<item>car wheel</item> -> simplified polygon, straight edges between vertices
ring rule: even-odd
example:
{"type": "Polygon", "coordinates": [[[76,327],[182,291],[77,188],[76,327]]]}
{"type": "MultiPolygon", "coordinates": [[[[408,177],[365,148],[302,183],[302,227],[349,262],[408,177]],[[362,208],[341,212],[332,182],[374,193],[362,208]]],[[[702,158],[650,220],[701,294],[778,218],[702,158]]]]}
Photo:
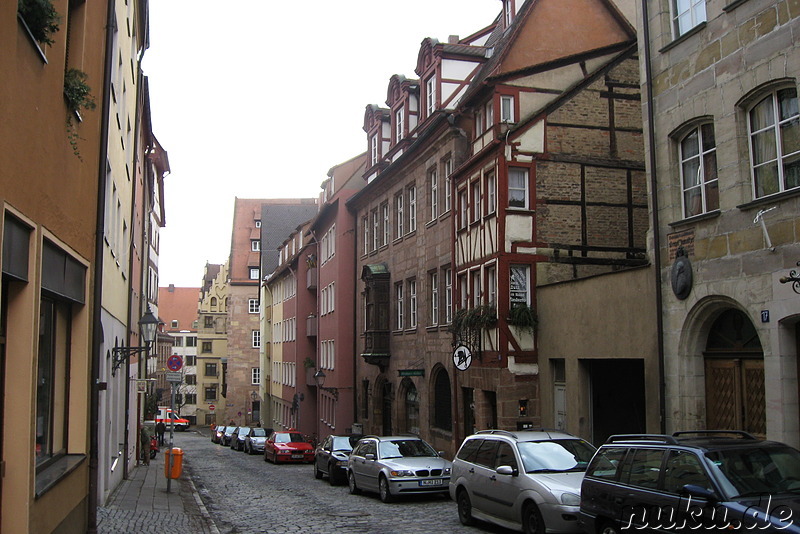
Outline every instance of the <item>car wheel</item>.
{"type": "Polygon", "coordinates": [[[315,460],[314,464],[314,475],[316,479],[321,479],[324,477],[315,460]]]}
{"type": "Polygon", "coordinates": [[[545,534],[545,524],[540,512],[535,504],[529,503],[524,507],[522,516],[523,532],[526,534],[545,534]]]}
{"type": "Polygon", "coordinates": [[[390,491],[389,483],[385,476],[381,475],[379,478],[379,495],[382,502],[387,503],[393,502],[394,498],[390,491]]]}
{"type": "Polygon", "coordinates": [[[264,455],[264,461],[267,462],[268,462],[268,458],[267,451],[265,448],[264,455]]]}
{"type": "Polygon", "coordinates": [[[361,490],[357,487],[354,475],[351,470],[348,474],[348,485],[350,494],[357,495],[361,493],[361,490]]]}
{"type": "Polygon", "coordinates": [[[619,534],[620,532],[618,528],[617,528],[615,524],[609,521],[603,524],[600,530],[600,534],[619,534]]]}
{"type": "Polygon", "coordinates": [[[457,498],[458,516],[461,523],[466,526],[473,526],[476,522],[472,515],[472,505],[467,490],[463,489],[458,492],[457,498]]]}
{"type": "Polygon", "coordinates": [[[328,473],[329,485],[334,486],[338,484],[338,477],[335,472],[332,464],[328,464],[328,473]]]}

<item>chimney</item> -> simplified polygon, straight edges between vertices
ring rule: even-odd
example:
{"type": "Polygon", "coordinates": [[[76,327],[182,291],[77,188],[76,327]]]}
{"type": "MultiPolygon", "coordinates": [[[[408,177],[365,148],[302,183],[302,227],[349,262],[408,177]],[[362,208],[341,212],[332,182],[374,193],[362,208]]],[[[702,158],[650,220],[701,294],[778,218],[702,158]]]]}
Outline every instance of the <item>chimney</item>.
{"type": "Polygon", "coordinates": [[[450,35],[448,39],[448,43],[451,44],[458,44],[460,39],[458,35],[450,35]]]}
{"type": "Polygon", "coordinates": [[[169,284],[168,290],[170,293],[174,293],[175,288],[174,284],[169,284]]]}

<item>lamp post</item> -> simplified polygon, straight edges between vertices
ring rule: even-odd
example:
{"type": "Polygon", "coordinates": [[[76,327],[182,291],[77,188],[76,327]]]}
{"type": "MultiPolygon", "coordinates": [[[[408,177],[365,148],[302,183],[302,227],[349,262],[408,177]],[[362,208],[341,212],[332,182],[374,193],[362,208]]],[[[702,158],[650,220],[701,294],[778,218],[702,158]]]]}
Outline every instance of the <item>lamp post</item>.
{"type": "Polygon", "coordinates": [[[331,393],[335,400],[338,400],[338,389],[335,387],[324,387],[326,376],[322,369],[319,369],[314,375],[314,379],[319,389],[331,393]]]}
{"type": "Polygon", "coordinates": [[[122,364],[128,362],[130,357],[134,355],[144,353],[147,357],[151,346],[155,340],[156,332],[159,322],[148,306],[148,308],[146,312],[139,321],[140,329],[140,337],[144,342],[144,346],[134,346],[130,347],[122,346],[112,348],[112,376],[115,376],[116,372],[122,364]]]}

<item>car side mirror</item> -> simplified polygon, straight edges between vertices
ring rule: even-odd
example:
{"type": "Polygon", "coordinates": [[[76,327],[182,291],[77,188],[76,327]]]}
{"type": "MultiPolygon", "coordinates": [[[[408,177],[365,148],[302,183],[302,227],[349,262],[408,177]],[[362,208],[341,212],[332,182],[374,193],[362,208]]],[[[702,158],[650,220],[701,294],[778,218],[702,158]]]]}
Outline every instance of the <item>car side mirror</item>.
{"type": "Polygon", "coordinates": [[[446,453],[444,452],[446,451],[438,451],[437,453],[439,457],[444,457],[446,453]]]}
{"type": "Polygon", "coordinates": [[[365,459],[368,460],[374,461],[376,457],[375,458],[375,454],[371,453],[367,453],[366,455],[365,453],[365,459]]]}
{"type": "Polygon", "coordinates": [[[681,489],[681,493],[687,494],[693,497],[704,499],[710,502],[718,502],[719,499],[715,492],[706,488],[697,485],[691,484],[685,484],[681,489]]]}
{"type": "Polygon", "coordinates": [[[496,468],[496,473],[502,475],[518,476],[519,473],[517,469],[507,465],[503,465],[496,468]]]}

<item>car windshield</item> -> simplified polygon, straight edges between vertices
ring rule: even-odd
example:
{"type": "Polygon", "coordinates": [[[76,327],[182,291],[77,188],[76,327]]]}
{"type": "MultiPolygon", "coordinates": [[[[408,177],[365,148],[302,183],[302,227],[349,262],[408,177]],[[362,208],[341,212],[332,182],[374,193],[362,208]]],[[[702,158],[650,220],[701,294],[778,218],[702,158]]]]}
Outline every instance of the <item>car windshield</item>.
{"type": "Polygon", "coordinates": [[[332,450],[339,451],[351,451],[353,447],[350,442],[350,437],[333,437],[332,450]]]}
{"type": "Polygon", "coordinates": [[[249,427],[242,427],[238,429],[238,434],[243,436],[248,434],[250,429],[249,427]]]}
{"type": "Polygon", "coordinates": [[[302,434],[298,433],[277,433],[274,441],[277,443],[303,442],[304,440],[302,434]]]}
{"type": "Polygon", "coordinates": [[[225,430],[225,434],[228,435],[234,434],[233,433],[235,429],[234,427],[229,427],[225,430]]]}
{"type": "Polygon", "coordinates": [[[526,473],[547,472],[584,471],[593,456],[596,449],[585,441],[577,439],[520,442],[517,445],[526,473]]]}
{"type": "Polygon", "coordinates": [[[266,437],[266,430],[263,428],[257,428],[253,429],[253,437],[266,437]]]}
{"type": "Polygon", "coordinates": [[[774,447],[753,447],[734,449],[727,449],[708,452],[704,455],[710,460],[712,468],[721,484],[723,491],[731,498],[753,496],[785,492],[800,493],[800,451],[787,446],[778,446],[774,447]]]}
{"type": "Polygon", "coordinates": [[[381,441],[379,445],[379,450],[380,458],[383,459],[409,457],[425,457],[438,456],[435,450],[425,442],[421,440],[411,440],[397,439],[399,440],[381,441]]]}

